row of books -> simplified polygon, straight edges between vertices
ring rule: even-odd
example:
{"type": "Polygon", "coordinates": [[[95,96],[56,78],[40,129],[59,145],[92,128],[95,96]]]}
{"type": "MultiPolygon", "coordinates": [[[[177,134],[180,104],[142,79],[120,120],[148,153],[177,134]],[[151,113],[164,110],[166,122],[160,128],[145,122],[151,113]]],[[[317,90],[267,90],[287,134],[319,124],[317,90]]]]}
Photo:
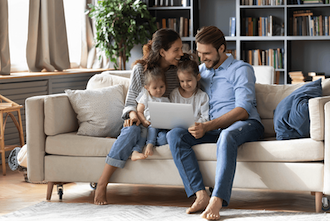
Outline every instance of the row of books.
{"type": "Polygon", "coordinates": [[[301,11],[294,11],[292,21],[292,35],[295,36],[329,36],[329,32],[330,22],[329,16],[325,16],[321,15],[316,16],[309,10],[303,10],[301,11]]]}
{"type": "Polygon", "coordinates": [[[260,65],[273,66],[275,70],[276,69],[283,69],[284,67],[284,49],[282,48],[278,48],[274,49],[268,49],[264,50],[260,49],[248,50],[243,50],[242,55],[242,59],[252,65],[260,65]]]}
{"type": "Polygon", "coordinates": [[[191,5],[190,1],[192,0],[154,0],[153,8],[154,7],[163,6],[167,7],[168,6],[185,6],[183,7],[189,6],[191,5]]]}
{"type": "Polygon", "coordinates": [[[309,4],[329,4],[329,0],[288,0],[287,4],[288,3],[290,5],[294,5],[309,4]]]}
{"type": "Polygon", "coordinates": [[[267,17],[246,17],[242,18],[242,22],[241,23],[242,27],[242,31],[241,35],[244,36],[274,36],[274,17],[271,15],[267,17]]]}
{"type": "Polygon", "coordinates": [[[259,6],[268,5],[283,5],[283,0],[241,0],[241,5],[261,5],[259,6]]]}
{"type": "Polygon", "coordinates": [[[178,18],[162,18],[160,23],[158,20],[156,23],[158,29],[163,28],[170,28],[174,30],[179,33],[180,37],[189,37],[191,34],[191,30],[192,26],[191,23],[191,19],[190,19],[183,17],[178,18]]]}
{"type": "Polygon", "coordinates": [[[292,71],[288,73],[291,79],[291,84],[304,83],[302,82],[310,81],[314,81],[320,79],[325,80],[323,79],[328,78],[326,77],[324,72],[318,72],[320,73],[314,72],[308,72],[307,76],[304,75],[302,71],[292,71]]]}

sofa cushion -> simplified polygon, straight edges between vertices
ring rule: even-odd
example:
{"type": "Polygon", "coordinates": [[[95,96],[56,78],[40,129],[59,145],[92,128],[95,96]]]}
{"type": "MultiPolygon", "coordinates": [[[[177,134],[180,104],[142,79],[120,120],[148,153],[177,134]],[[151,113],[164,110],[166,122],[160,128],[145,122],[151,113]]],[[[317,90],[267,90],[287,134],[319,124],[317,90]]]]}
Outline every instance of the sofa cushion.
{"type": "Polygon", "coordinates": [[[321,79],[308,83],[297,89],[288,96],[281,101],[277,106],[274,113],[274,127],[276,134],[276,139],[280,140],[291,139],[296,138],[309,137],[310,133],[310,123],[308,103],[310,98],[320,97],[322,94],[321,79]]]}
{"type": "Polygon", "coordinates": [[[119,135],[123,122],[121,117],[124,106],[123,87],[122,85],[117,85],[104,88],[91,90],[64,90],[68,96],[74,110],[77,114],[77,118],[79,123],[78,135],[95,136],[103,136],[116,137],[119,135]]]}
{"type": "MultiPolygon", "coordinates": [[[[116,76],[117,72],[111,71],[105,71],[100,74],[96,74],[90,78],[87,84],[86,89],[98,89],[111,86],[118,85],[123,85],[123,91],[124,103],[126,98],[126,97],[130,83],[130,79],[121,75],[120,76],[116,76]]],[[[127,74],[131,72],[131,71],[127,72],[124,72],[127,74]]]]}
{"type": "Polygon", "coordinates": [[[78,123],[76,115],[74,111],[66,94],[56,94],[54,95],[50,95],[45,97],[44,102],[44,112],[45,114],[44,125],[45,135],[54,135],[76,131],[77,131],[78,127],[78,123]]]}
{"type": "MultiPolygon", "coordinates": [[[[303,139],[285,140],[269,140],[254,142],[249,142],[240,146],[238,150],[238,161],[254,162],[263,161],[283,162],[306,161],[318,161],[324,159],[323,145],[324,145],[322,141],[316,141],[310,138],[301,138],[303,139]]],[[[54,136],[48,136],[46,140],[46,153],[51,154],[67,156],[102,157],[106,157],[115,141],[113,138],[103,138],[80,136],[75,133],[68,133],[54,136]]],[[[194,146],[193,148],[199,161],[216,161],[216,144],[208,143],[194,146]]],[[[147,158],[146,160],[157,160],[172,159],[172,155],[168,145],[158,146],[154,148],[154,155],[147,158]]]]}
{"type": "MultiPolygon", "coordinates": [[[[255,86],[257,105],[257,109],[263,123],[266,121],[271,123],[267,123],[267,125],[264,125],[265,129],[265,137],[271,137],[275,136],[273,121],[274,111],[281,100],[290,95],[293,91],[307,83],[292,84],[282,85],[276,85],[262,84],[256,83],[255,86]]],[[[330,96],[330,78],[329,78],[322,81],[322,96],[330,96]]],[[[322,131],[320,123],[311,124],[311,131],[322,131]]],[[[316,115],[311,116],[311,121],[313,121],[313,116],[318,116],[316,112],[316,115]]],[[[319,122],[318,119],[315,119],[314,122],[319,122]]]]}

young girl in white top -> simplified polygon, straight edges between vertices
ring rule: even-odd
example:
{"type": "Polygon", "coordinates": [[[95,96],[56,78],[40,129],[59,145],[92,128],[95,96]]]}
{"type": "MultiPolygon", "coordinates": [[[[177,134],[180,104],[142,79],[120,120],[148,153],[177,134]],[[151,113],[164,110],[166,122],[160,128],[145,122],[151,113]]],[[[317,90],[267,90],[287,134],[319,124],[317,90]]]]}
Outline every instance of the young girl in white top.
{"type": "Polygon", "coordinates": [[[201,78],[199,71],[199,68],[197,63],[194,59],[193,55],[188,54],[184,54],[184,55],[178,65],[177,75],[179,80],[180,86],[171,92],[170,97],[171,102],[178,103],[192,104],[194,113],[195,121],[201,123],[209,120],[209,99],[208,95],[199,88],[199,81],[201,78]]]}
{"type": "Polygon", "coordinates": [[[152,69],[145,72],[144,81],[145,85],[142,89],[139,95],[136,99],[137,103],[137,114],[139,119],[141,123],[141,137],[137,145],[133,149],[131,160],[137,160],[144,159],[150,155],[153,155],[153,148],[155,145],[157,136],[160,131],[159,129],[150,126],[150,114],[148,104],[148,102],[170,102],[168,98],[163,96],[166,90],[166,82],[165,75],[162,69],[158,67],[152,69]],[[144,155],[142,152],[141,154],[143,148],[146,143],[147,145],[144,155]]]}

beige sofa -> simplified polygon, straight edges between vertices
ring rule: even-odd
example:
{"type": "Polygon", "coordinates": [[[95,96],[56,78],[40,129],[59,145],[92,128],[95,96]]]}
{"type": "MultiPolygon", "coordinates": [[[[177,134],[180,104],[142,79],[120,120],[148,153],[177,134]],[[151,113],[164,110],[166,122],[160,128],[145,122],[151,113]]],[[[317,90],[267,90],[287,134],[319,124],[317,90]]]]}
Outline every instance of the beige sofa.
{"type": "MultiPolygon", "coordinates": [[[[296,139],[281,141],[275,140],[275,135],[273,123],[273,111],[281,100],[302,85],[276,85],[256,84],[256,93],[258,108],[263,123],[265,127],[265,140],[243,144],[238,151],[238,160],[236,173],[234,181],[234,187],[241,188],[264,189],[290,191],[304,191],[315,192],[315,207],[317,212],[321,212],[322,204],[322,194],[330,194],[330,96],[310,99],[311,138],[296,139]]],[[[114,143],[115,139],[77,135],[78,123],[75,113],[66,94],[30,97],[26,101],[27,140],[28,154],[28,176],[30,180],[36,182],[49,181],[47,199],[50,199],[53,184],[59,182],[97,182],[105,163],[105,158],[114,143]]],[[[118,183],[164,185],[183,185],[180,177],[172,158],[169,145],[155,147],[154,155],[142,161],[128,161],[124,169],[117,170],[111,178],[109,182],[118,183]]],[[[216,144],[201,144],[193,147],[198,159],[205,186],[213,187],[216,167],[216,144]]],[[[94,76],[88,82],[87,89],[104,87],[119,84],[124,85],[124,95],[126,95],[129,84],[129,78],[118,76],[105,72],[94,76]]],[[[324,95],[330,95],[330,82],[326,81],[322,83],[324,95]]],[[[263,73],[267,68],[259,68],[257,73],[263,73]]]]}

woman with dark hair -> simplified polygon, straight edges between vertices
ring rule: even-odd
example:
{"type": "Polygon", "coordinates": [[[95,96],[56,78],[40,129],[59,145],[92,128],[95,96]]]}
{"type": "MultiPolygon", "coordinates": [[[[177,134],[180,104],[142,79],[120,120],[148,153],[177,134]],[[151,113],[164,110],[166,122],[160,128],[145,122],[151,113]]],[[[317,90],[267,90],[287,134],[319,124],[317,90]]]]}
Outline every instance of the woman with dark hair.
{"type": "MultiPolygon", "coordinates": [[[[171,29],[160,29],[153,34],[153,38],[147,44],[143,46],[143,58],[135,62],[132,70],[130,86],[127,95],[122,117],[125,119],[124,126],[106,158],[106,164],[98,183],[95,193],[94,204],[101,205],[107,204],[106,195],[106,189],[110,178],[117,168],[124,168],[125,164],[140,136],[141,130],[139,126],[140,122],[136,110],[137,103],[136,99],[144,85],[144,72],[157,66],[163,69],[165,73],[167,86],[164,96],[168,96],[172,90],[179,85],[176,74],[177,68],[176,68],[182,55],[182,42],[178,33],[171,29]]],[[[163,145],[167,143],[166,138],[166,134],[159,134],[157,141],[157,145],[163,145]]]]}

